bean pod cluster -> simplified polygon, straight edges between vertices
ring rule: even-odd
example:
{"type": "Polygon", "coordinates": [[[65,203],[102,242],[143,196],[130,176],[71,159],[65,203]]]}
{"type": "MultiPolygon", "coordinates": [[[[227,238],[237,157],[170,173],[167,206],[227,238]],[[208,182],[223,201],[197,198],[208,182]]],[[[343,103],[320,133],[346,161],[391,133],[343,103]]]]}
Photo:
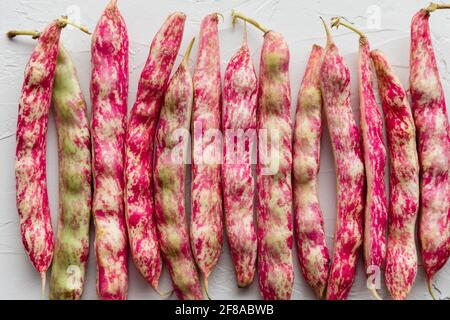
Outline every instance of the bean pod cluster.
{"type": "Polygon", "coordinates": [[[414,15],[411,25],[410,80],[411,106],[407,93],[381,50],[370,51],[369,38],[342,18],[332,18],[331,27],[343,26],[359,34],[358,92],[361,133],[354,118],[350,98],[350,72],[323,19],[327,37],[326,48],[313,45],[299,92],[294,126],[291,121],[290,54],[288,44],[281,34],[236,11],[232,13],[233,25],[238,18],[264,32],[258,77],[253,64],[245,30],[243,42],[226,67],[222,94],[219,30],[219,13],[211,13],[201,20],[198,55],[193,77],[188,68],[193,38],[176,71],[171,75],[183,38],[187,15],[179,11],[169,15],[153,39],[139,82],[136,99],[127,122],[129,40],[126,25],[115,0],[110,0],[99,20],[92,36],[90,90],[92,105],[91,122],[74,64],[68,52],[60,43],[61,30],[68,24],[86,30],[63,17],[50,23],[42,32],[10,31],[7,36],[28,35],[38,40],[27,65],[18,110],[16,154],[16,199],[23,244],[32,264],[40,274],[44,292],[46,272],[52,262],[50,299],[81,299],[89,251],[89,233],[91,213],[95,229],[94,247],[97,265],[97,292],[100,299],[126,299],[128,291],[128,249],[137,270],[157,293],[163,262],[167,265],[175,293],[182,300],[203,300],[202,284],[209,299],[208,281],[222,253],[224,221],[238,287],[250,286],[257,272],[261,296],[267,300],[286,300],[291,298],[294,283],[293,244],[295,234],[300,268],[306,282],[320,299],[338,300],[347,299],[355,279],[358,260],[362,249],[368,288],[376,298],[381,299],[371,279],[378,279],[383,268],[387,289],[394,300],[407,299],[419,270],[415,239],[417,218],[420,250],[430,293],[434,298],[431,282],[450,257],[450,138],[447,109],[431,38],[429,16],[438,9],[449,9],[450,5],[433,4],[414,15]],[[327,247],[323,213],[320,205],[318,181],[322,131],[327,123],[336,169],[336,225],[331,259],[327,247]],[[54,240],[48,200],[46,174],[46,136],[52,103],[58,137],[59,189],[58,229],[54,240]],[[389,161],[389,206],[385,186],[386,148],[384,144],[382,114],[378,107],[372,82],[372,67],[375,71],[385,123],[389,161]],[[190,187],[190,203],[185,199],[190,187]]]}

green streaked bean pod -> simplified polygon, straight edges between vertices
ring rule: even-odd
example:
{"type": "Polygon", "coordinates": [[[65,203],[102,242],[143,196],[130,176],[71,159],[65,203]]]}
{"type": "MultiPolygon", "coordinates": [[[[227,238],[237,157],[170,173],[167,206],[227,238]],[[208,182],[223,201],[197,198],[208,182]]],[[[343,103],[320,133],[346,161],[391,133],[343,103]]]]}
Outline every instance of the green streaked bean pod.
{"type": "Polygon", "coordinates": [[[58,138],[59,176],[59,212],[56,243],[51,273],[50,290],[50,299],[79,299],[82,294],[86,267],[89,251],[89,228],[91,209],[91,146],[89,126],[86,103],[80,87],[75,67],[67,51],[60,44],[58,56],[52,99],[58,138]]]}

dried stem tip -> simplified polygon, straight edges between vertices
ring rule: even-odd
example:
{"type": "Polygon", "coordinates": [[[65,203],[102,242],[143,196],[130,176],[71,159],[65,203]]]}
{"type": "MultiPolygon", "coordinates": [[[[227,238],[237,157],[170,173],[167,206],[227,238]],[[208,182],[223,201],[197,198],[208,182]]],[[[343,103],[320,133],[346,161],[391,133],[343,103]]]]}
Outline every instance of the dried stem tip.
{"type": "Polygon", "coordinates": [[[352,24],[341,21],[346,18],[340,17],[333,17],[331,21],[331,27],[336,27],[334,28],[338,29],[340,25],[341,25],[352,31],[356,33],[360,36],[360,40],[362,44],[363,43],[368,40],[364,33],[359,30],[360,29],[355,28],[352,24]]]}
{"type": "Polygon", "coordinates": [[[233,26],[235,25],[236,21],[236,19],[240,19],[247,22],[251,24],[260,30],[265,34],[270,31],[270,30],[266,28],[253,19],[246,16],[235,10],[233,10],[232,13],[232,20],[233,26]]]}
{"type": "MultiPolygon", "coordinates": [[[[19,35],[30,36],[34,39],[40,38],[41,32],[28,30],[11,30],[6,33],[7,37],[11,39],[19,35]]],[[[58,21],[63,29],[65,27],[68,25],[71,25],[86,33],[90,35],[91,34],[88,29],[87,27],[76,24],[68,20],[66,16],[63,16],[58,19],[58,21]]]]}
{"type": "Polygon", "coordinates": [[[431,2],[429,6],[427,8],[423,9],[429,13],[433,12],[437,10],[444,9],[450,9],[450,4],[440,4],[431,2]]]}
{"type": "Polygon", "coordinates": [[[195,40],[195,37],[193,37],[190,42],[186,50],[184,57],[184,61],[188,62],[195,40]]]}
{"type": "Polygon", "coordinates": [[[433,300],[437,300],[433,292],[432,279],[433,278],[428,278],[427,281],[427,287],[431,297],[432,297],[433,300]]]}
{"type": "Polygon", "coordinates": [[[326,33],[327,41],[327,45],[329,45],[333,43],[333,41],[330,30],[328,27],[328,26],[323,18],[324,17],[320,17],[320,18],[322,22],[326,33]]]}
{"type": "Polygon", "coordinates": [[[17,36],[21,35],[30,36],[34,39],[40,38],[39,37],[41,33],[37,31],[23,30],[11,30],[6,33],[7,37],[11,39],[17,36]]]}
{"type": "Polygon", "coordinates": [[[81,26],[70,21],[66,16],[63,16],[59,18],[58,21],[64,29],[67,25],[75,26],[73,27],[77,28],[83,32],[90,35],[91,33],[86,26],[81,26]]]}

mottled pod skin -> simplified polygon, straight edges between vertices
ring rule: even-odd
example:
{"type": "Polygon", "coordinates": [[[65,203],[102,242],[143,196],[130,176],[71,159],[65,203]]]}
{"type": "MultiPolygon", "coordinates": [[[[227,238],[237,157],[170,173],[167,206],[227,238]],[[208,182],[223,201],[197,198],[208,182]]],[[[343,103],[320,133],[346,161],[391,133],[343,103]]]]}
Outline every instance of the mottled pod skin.
{"type": "Polygon", "coordinates": [[[85,99],[80,87],[75,67],[68,52],[60,44],[54,82],[52,100],[58,138],[59,174],[59,211],[57,233],[50,283],[50,299],[79,299],[83,291],[85,273],[89,251],[89,232],[92,196],[91,183],[91,140],[85,99]]]}
{"type": "Polygon", "coordinates": [[[163,96],[168,84],[171,71],[179,50],[183,34],[186,15],[177,11],[169,16],[153,39],[147,61],[141,74],[136,101],[131,111],[130,118],[128,124],[126,142],[125,176],[126,182],[126,214],[131,254],[136,268],[154,289],[158,291],[158,283],[162,267],[162,261],[159,247],[154,215],[153,172],[153,156],[156,127],[161,107],[163,103],[163,96]]]}
{"type": "Polygon", "coordinates": [[[293,150],[293,186],[295,230],[297,242],[298,257],[301,270],[306,281],[313,289],[318,299],[323,296],[327,281],[330,261],[326,241],[322,211],[320,207],[318,195],[318,175],[320,167],[320,143],[322,131],[322,98],[320,84],[320,72],[323,54],[323,48],[315,44],[312,49],[299,93],[295,120],[293,150]]]}
{"type": "Polygon", "coordinates": [[[365,174],[359,133],[355,122],[350,103],[350,79],[349,70],[338,50],[328,33],[328,41],[323,60],[320,77],[324,108],[331,140],[335,163],[337,178],[337,215],[334,242],[334,249],[328,282],[326,296],[328,300],[346,299],[354,281],[358,257],[362,241],[365,174]]]}
{"type": "Polygon", "coordinates": [[[450,161],[450,142],[448,118],[443,90],[431,40],[429,22],[429,13],[425,10],[421,10],[413,18],[411,26],[410,86],[413,113],[418,137],[418,152],[420,164],[420,180],[421,200],[419,228],[419,236],[423,263],[430,287],[433,277],[446,263],[450,254],[450,179],[449,175],[450,161]]]}
{"type": "Polygon", "coordinates": [[[16,202],[19,215],[20,230],[25,249],[32,263],[43,279],[52,259],[54,246],[50,212],[48,201],[46,173],[46,136],[48,125],[48,119],[57,58],[61,26],[60,21],[54,21],[41,33],[37,44],[31,55],[30,59],[25,70],[25,76],[19,104],[16,138],[16,162],[15,166],[16,184],[16,202]]]}
{"type": "Polygon", "coordinates": [[[155,189],[155,215],[159,236],[159,242],[162,254],[167,264],[177,297],[181,300],[190,300],[203,298],[196,266],[192,255],[187,224],[185,199],[186,167],[185,161],[189,145],[189,135],[180,136],[176,130],[185,129],[187,134],[190,128],[193,99],[193,87],[192,78],[188,66],[189,53],[187,53],[168,85],[160,115],[158,128],[156,132],[154,173],[155,189]]]}
{"type": "Polygon", "coordinates": [[[386,285],[392,297],[397,300],[402,300],[406,298],[413,285],[417,271],[417,254],[415,242],[415,227],[419,205],[419,167],[416,142],[415,126],[407,95],[399,79],[393,71],[385,56],[381,51],[376,50],[371,52],[371,57],[374,64],[378,80],[378,87],[383,109],[386,127],[390,164],[390,174],[389,179],[390,193],[387,250],[385,273],[386,285]]]}
{"type": "Polygon", "coordinates": [[[223,131],[225,135],[224,148],[224,162],[222,169],[224,208],[227,236],[236,274],[237,284],[240,288],[252,284],[256,268],[257,240],[253,217],[255,181],[252,173],[251,156],[253,144],[256,138],[256,114],[258,82],[251,56],[247,43],[245,34],[241,48],[233,55],[226,69],[224,80],[224,102],[222,116],[223,131]],[[241,146],[235,143],[235,136],[238,136],[238,143],[244,143],[241,146]]]}
{"type": "MultiPolygon", "coordinates": [[[[258,101],[257,124],[258,131],[267,130],[269,138],[276,131],[279,136],[279,150],[270,153],[267,165],[263,164],[260,157],[257,167],[258,212],[257,216],[258,252],[258,267],[260,291],[265,300],[288,300],[291,296],[294,276],[293,269],[292,244],[293,240],[292,203],[292,184],[291,180],[292,164],[292,126],[290,113],[291,101],[289,74],[289,48],[282,35],[273,31],[268,31],[264,36],[264,40],[261,55],[258,101]],[[263,173],[265,167],[271,168],[279,161],[278,171],[268,174],[263,173]]],[[[259,138],[258,143],[258,149],[266,148],[270,150],[274,145],[273,141],[269,140],[267,146],[259,138]]]]}
{"type": "Polygon", "coordinates": [[[193,125],[193,150],[191,196],[191,214],[190,229],[191,245],[196,263],[200,270],[205,284],[206,292],[208,289],[207,280],[218,261],[221,252],[223,239],[222,220],[222,203],[221,172],[220,163],[207,158],[205,148],[213,149],[215,154],[220,154],[222,145],[216,141],[214,136],[210,137],[205,132],[209,130],[221,130],[221,91],[220,56],[218,30],[218,15],[214,13],[205,17],[202,21],[200,28],[199,49],[196,68],[193,78],[194,88],[193,125]]]}
{"type": "Polygon", "coordinates": [[[124,151],[126,127],[128,83],[128,37],[125,23],[116,5],[116,1],[112,0],[108,5],[102,15],[92,36],[92,69],[91,88],[92,112],[91,127],[93,154],[93,175],[94,183],[93,206],[93,218],[95,226],[95,252],[97,260],[97,293],[101,299],[126,299],[128,286],[127,238],[123,199],[124,193],[124,151]]]}
{"type": "Polygon", "coordinates": [[[362,133],[364,159],[366,171],[366,193],[364,227],[364,253],[365,271],[368,276],[381,277],[380,269],[384,266],[386,255],[386,240],[387,212],[385,182],[386,156],[386,149],[384,143],[382,118],[374,93],[372,79],[370,48],[367,38],[360,38],[358,73],[358,82],[360,105],[360,122],[362,133]]]}

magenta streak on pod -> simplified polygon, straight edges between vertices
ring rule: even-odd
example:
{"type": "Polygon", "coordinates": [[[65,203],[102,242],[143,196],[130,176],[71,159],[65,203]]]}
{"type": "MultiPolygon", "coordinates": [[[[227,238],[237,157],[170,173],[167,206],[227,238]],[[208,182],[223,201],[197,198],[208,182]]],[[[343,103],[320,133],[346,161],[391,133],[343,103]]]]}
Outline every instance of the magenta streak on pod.
{"type": "Polygon", "coordinates": [[[92,69],[91,88],[92,112],[91,126],[93,153],[93,172],[94,184],[93,207],[93,218],[95,226],[95,252],[97,260],[97,293],[101,299],[126,299],[128,286],[127,238],[123,199],[124,193],[123,161],[126,127],[128,83],[128,37],[125,23],[116,5],[116,0],[111,0],[100,18],[92,37],[92,69]]]}
{"type": "Polygon", "coordinates": [[[221,91],[220,56],[218,30],[218,14],[214,13],[205,17],[202,21],[200,28],[199,49],[196,68],[193,78],[194,88],[193,125],[193,153],[191,195],[191,214],[190,229],[191,245],[196,263],[202,274],[206,292],[208,293],[208,278],[219,259],[222,247],[223,238],[222,221],[222,205],[221,170],[219,162],[209,158],[206,150],[212,150],[217,159],[223,145],[216,140],[217,136],[204,133],[209,130],[221,130],[221,91]]]}
{"type": "Polygon", "coordinates": [[[255,183],[252,173],[251,158],[252,148],[256,138],[256,113],[258,81],[249,49],[247,44],[246,31],[244,31],[244,41],[239,50],[233,55],[226,69],[224,81],[224,102],[222,116],[223,132],[225,136],[224,151],[224,163],[222,167],[224,206],[227,236],[234,265],[238,287],[245,287],[252,284],[256,268],[257,242],[253,214],[253,207],[255,183]],[[234,142],[237,136],[237,143],[234,142]]]}
{"type": "Polygon", "coordinates": [[[299,94],[295,121],[293,149],[293,186],[295,231],[297,240],[298,259],[305,280],[313,289],[318,298],[322,298],[326,285],[330,262],[324,229],[323,216],[318,197],[318,176],[320,165],[320,143],[322,131],[322,98],[320,84],[320,72],[324,49],[318,45],[314,45],[311,52],[299,94]]]}
{"type": "Polygon", "coordinates": [[[410,92],[411,90],[412,107],[418,138],[418,150],[421,173],[420,178],[421,202],[420,207],[419,236],[421,247],[421,253],[430,291],[433,277],[446,263],[450,254],[450,179],[449,175],[450,163],[450,143],[449,126],[444,94],[434,53],[430,34],[429,19],[429,11],[421,10],[412,19],[411,27],[410,92]]]}
{"type": "Polygon", "coordinates": [[[156,128],[161,107],[163,103],[163,98],[182,39],[186,17],[184,13],[176,12],[169,16],[153,39],[147,61],[141,74],[136,101],[132,109],[127,129],[125,159],[125,175],[126,187],[125,194],[126,216],[131,253],[135,266],[141,274],[156,291],[158,291],[158,283],[162,267],[162,261],[159,247],[154,215],[153,172],[153,151],[156,128]]]}
{"type": "Polygon", "coordinates": [[[397,300],[402,300],[406,298],[412,287],[417,273],[417,254],[415,242],[415,227],[419,204],[419,168],[416,141],[415,126],[407,95],[399,79],[394,73],[386,58],[381,51],[375,50],[371,54],[378,80],[378,86],[385,119],[390,163],[390,194],[388,228],[387,252],[385,273],[386,285],[392,297],[397,300]]]}
{"type": "Polygon", "coordinates": [[[357,261],[362,242],[364,197],[364,184],[365,180],[363,159],[359,133],[352,112],[350,101],[350,77],[348,68],[333,41],[327,27],[327,45],[321,70],[321,85],[324,104],[333,151],[337,176],[337,215],[332,262],[328,282],[326,296],[327,300],[346,299],[349,293],[355,277],[357,261]]]}
{"type": "Polygon", "coordinates": [[[193,100],[193,87],[192,78],[188,68],[189,56],[194,40],[192,39],[184,58],[168,85],[160,115],[158,128],[156,132],[154,173],[155,195],[155,216],[158,229],[161,252],[168,267],[175,291],[180,300],[203,299],[198,274],[192,254],[190,245],[186,214],[185,196],[186,168],[185,162],[189,145],[189,133],[193,100]],[[186,135],[181,135],[176,132],[183,128],[186,135]]]}
{"type": "Polygon", "coordinates": [[[19,105],[16,138],[16,162],[15,166],[16,184],[16,203],[19,215],[22,240],[26,251],[33,265],[41,275],[43,287],[45,283],[45,274],[51,262],[53,254],[53,235],[50,211],[48,203],[46,172],[46,136],[48,125],[48,120],[60,36],[62,26],[60,21],[53,21],[40,35],[38,42],[25,69],[25,75],[19,105]]]}

